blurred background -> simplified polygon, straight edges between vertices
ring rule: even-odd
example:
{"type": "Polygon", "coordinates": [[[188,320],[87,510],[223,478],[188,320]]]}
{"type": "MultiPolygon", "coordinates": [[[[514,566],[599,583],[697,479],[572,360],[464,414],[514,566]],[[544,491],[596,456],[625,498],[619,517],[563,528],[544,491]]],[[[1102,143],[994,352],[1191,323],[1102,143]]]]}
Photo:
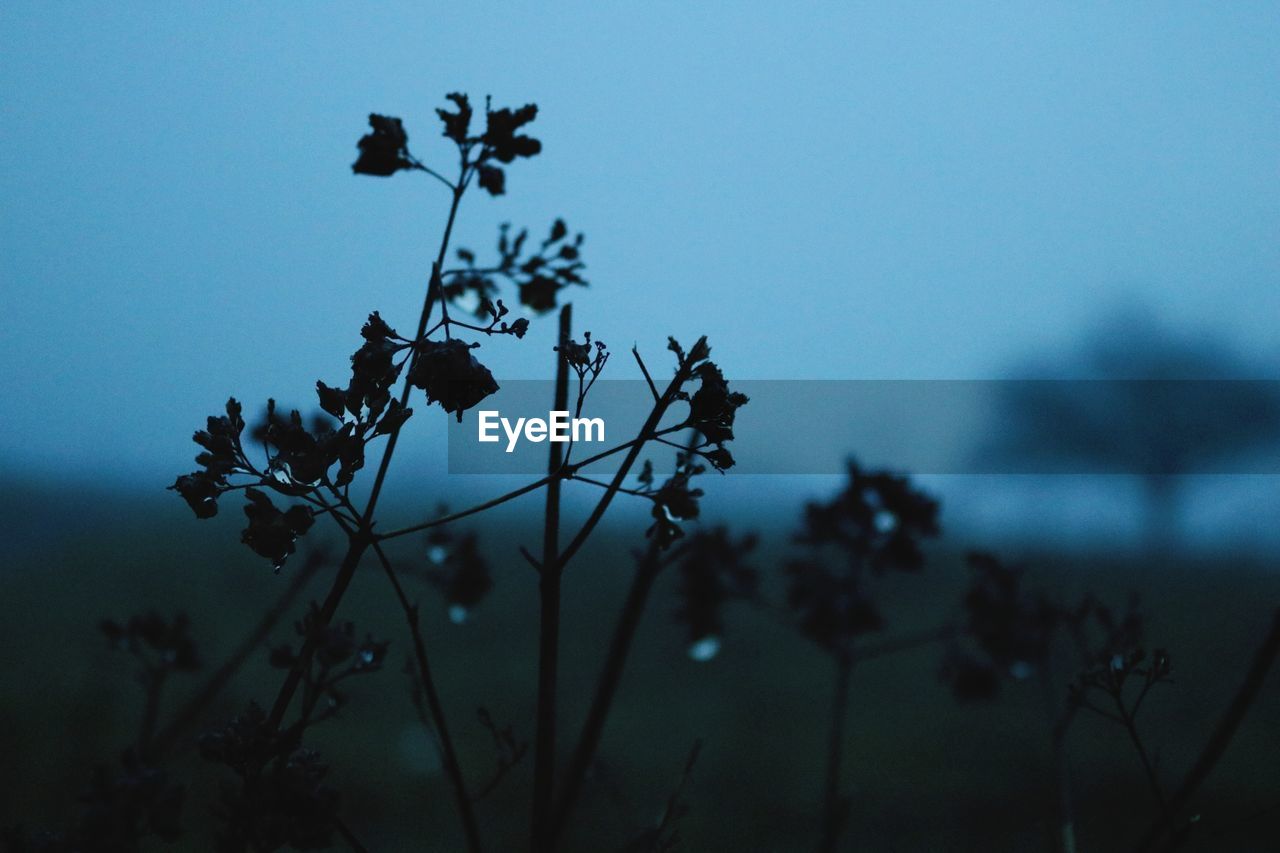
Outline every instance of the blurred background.
{"type": "MultiPolygon", "coordinates": [[[[543,232],[558,215],[583,232],[591,288],[574,293],[575,323],[622,354],[634,344],[659,363],[669,334],[687,341],[705,333],[728,377],[743,379],[1280,379],[1280,14],[1268,3],[808,4],[379,4],[6,4],[0,10],[0,306],[3,311],[0,462],[6,534],[0,542],[0,823],[59,824],[93,763],[109,759],[136,718],[138,696],[94,626],[142,609],[187,610],[209,660],[228,650],[284,582],[236,542],[235,519],[199,524],[165,486],[192,467],[190,433],[228,397],[311,408],[315,379],[342,379],[367,312],[412,326],[448,204],[444,189],[421,175],[357,179],[349,169],[369,111],[402,117],[415,155],[431,166],[453,164],[433,111],[455,89],[505,105],[536,101],[543,154],[510,169],[505,197],[470,197],[456,226],[456,244],[491,254],[500,222],[543,232]]],[[[959,554],[974,546],[1004,550],[1054,590],[1142,588],[1160,638],[1180,663],[1179,684],[1156,714],[1163,772],[1179,777],[1235,685],[1280,594],[1275,475],[923,476],[922,485],[942,498],[944,534],[928,571],[895,593],[892,628],[907,631],[949,620],[967,579],[959,554]]],[[[691,662],[661,596],[646,623],[588,811],[612,850],[660,812],[695,736],[707,738],[683,832],[692,850],[809,850],[820,783],[828,661],[765,612],[740,613],[715,661],[691,662]]],[[[1051,786],[1038,690],[1013,691],[994,706],[957,707],[936,680],[938,653],[925,648],[857,672],[849,751],[850,835],[875,850],[1044,849],[1051,786]]],[[[537,541],[538,501],[514,504],[479,527],[498,582],[494,597],[464,625],[430,625],[464,750],[483,768],[490,747],[469,713],[480,703],[532,736],[533,578],[514,550],[537,541]]],[[[333,736],[334,769],[377,850],[456,849],[445,787],[393,666],[351,712],[380,719],[366,739],[333,736]]],[[[629,572],[618,554],[642,542],[644,507],[619,508],[568,585],[564,695],[576,720],[629,572]]],[[[1204,795],[1232,834],[1215,849],[1268,849],[1269,825],[1245,818],[1280,802],[1280,782],[1259,757],[1280,733],[1275,680],[1204,795]]],[[[766,593],[806,499],[831,494],[838,477],[728,477],[706,484],[705,521],[761,530],[766,593]]],[[[1045,401],[1010,400],[970,442],[1023,453],[1028,429],[1060,460],[1100,459],[1109,435],[1159,434],[1160,414],[1125,419],[1121,402],[1038,422],[1045,401]]],[[[388,485],[388,524],[503,491],[518,480],[447,475],[442,414],[414,418],[388,485]]],[[[1144,795],[1132,754],[1101,725],[1080,737],[1081,832],[1095,850],[1144,821],[1123,806],[1144,795]]],[[[500,380],[549,377],[555,323],[540,322],[525,340],[486,343],[485,360],[500,380]]],[[[1248,400],[1248,426],[1212,450],[1223,459],[1274,449],[1273,400],[1248,400]]],[[[499,838],[517,844],[528,767],[483,806],[499,838]]],[[[349,617],[402,641],[384,588],[358,583],[349,617]]],[[[274,678],[259,661],[215,710],[230,713],[274,678]]],[[[611,378],[640,378],[628,357],[609,362],[611,378]]],[[[832,465],[860,448],[832,438],[832,465]]]]}

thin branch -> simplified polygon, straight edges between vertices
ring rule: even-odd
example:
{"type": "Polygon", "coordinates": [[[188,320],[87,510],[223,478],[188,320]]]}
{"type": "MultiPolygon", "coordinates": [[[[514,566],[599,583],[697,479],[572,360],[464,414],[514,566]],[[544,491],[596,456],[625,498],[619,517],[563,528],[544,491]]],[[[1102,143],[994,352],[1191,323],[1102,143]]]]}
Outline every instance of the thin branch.
{"type": "Polygon", "coordinates": [[[635,849],[639,850],[641,844],[655,851],[675,850],[679,840],[675,826],[687,809],[682,800],[684,792],[690,781],[704,742],[700,738],[695,740],[685,761],[680,779],[675,789],[669,797],[659,822],[653,830],[645,834],[635,849]],[[651,839],[653,844],[646,844],[651,839]]]}
{"type": "MultiPolygon", "coordinates": [[[[611,488],[611,484],[591,478],[579,475],[575,475],[571,478],[576,482],[580,482],[598,487],[607,490],[611,488]]],[[[652,496],[647,493],[634,489],[619,487],[615,490],[620,493],[652,500],[652,496]]]]}
{"type": "MultiPolygon", "coordinates": [[[[443,316],[447,319],[447,302],[444,298],[441,273],[459,208],[465,189],[468,167],[466,155],[462,154],[459,184],[453,187],[450,207],[436,259],[432,266],[431,274],[414,341],[421,340],[428,324],[435,301],[439,299],[443,316]]],[[[363,519],[366,526],[372,521],[374,511],[403,425],[403,421],[392,430],[378,468],[363,519]]],[[[404,372],[403,386],[399,400],[401,409],[406,408],[412,389],[409,379],[419,352],[415,347],[404,372]]]]}
{"type": "Polygon", "coordinates": [[[1140,759],[1148,785],[1157,804],[1167,829],[1172,832],[1174,828],[1174,814],[1138,731],[1133,714],[1126,709],[1121,696],[1117,693],[1116,704],[1120,715],[1120,719],[1140,759]]]}
{"type": "MultiPolygon", "coordinates": [[[[1257,651],[1253,662],[1238,690],[1219,721],[1213,733],[1181,785],[1169,800],[1169,808],[1175,814],[1182,812],[1226,751],[1247,712],[1254,702],[1275,660],[1280,653],[1280,608],[1274,615],[1269,632],[1257,651]]],[[[1138,847],[1139,851],[1151,850],[1165,835],[1165,822],[1157,821],[1151,826],[1138,847]]],[[[1171,839],[1166,849],[1173,850],[1184,841],[1189,833],[1184,832],[1171,839]]]]}
{"type": "MultiPolygon", "coordinates": [[[[399,424],[390,432],[357,535],[349,537],[348,550],[318,615],[318,621],[305,639],[298,657],[285,679],[273,705],[268,721],[272,729],[278,729],[316,649],[320,636],[330,623],[348,587],[363,553],[373,540],[371,533],[374,513],[403,424],[399,424]]],[[[465,186],[468,163],[463,154],[459,184],[453,191],[450,209],[420,316],[416,338],[420,339],[428,323],[437,295],[442,293],[440,274],[465,186]]],[[[417,354],[415,348],[404,375],[399,405],[406,407],[412,388],[408,380],[417,354]]]]}
{"type": "Polygon", "coordinates": [[[649,594],[661,568],[660,550],[655,538],[650,543],[636,570],[614,633],[593,701],[569,764],[552,814],[551,835],[553,840],[559,838],[581,792],[581,788],[595,756],[628,656],[631,643],[644,611],[649,594]]]}
{"type": "Polygon", "coordinates": [[[351,849],[357,853],[368,853],[368,849],[359,841],[351,830],[341,818],[335,815],[333,818],[334,825],[338,832],[343,838],[351,849]]]}
{"type": "MultiPolygon", "coordinates": [[[[690,376],[692,363],[686,358],[678,368],[675,376],[654,406],[636,439],[632,442],[627,454],[610,483],[609,487],[577,534],[559,557],[558,563],[561,571],[583,546],[607,510],[638,457],[644,445],[663,431],[658,431],[658,425],[680,389],[690,376]]],[[[706,339],[701,339],[693,349],[700,349],[706,339]]],[[[592,460],[586,460],[577,464],[576,469],[592,460]]]]}
{"type": "MultiPolygon", "coordinates": [[[[643,442],[638,438],[626,442],[564,467],[556,477],[546,476],[525,485],[513,491],[461,511],[374,536],[380,542],[440,526],[492,508],[541,488],[555,479],[564,479],[574,477],[576,472],[589,465],[631,448],[643,442]]],[[[648,440],[659,440],[663,436],[688,428],[684,423],[659,430],[651,435],[648,440]]]]}
{"type": "Polygon", "coordinates": [[[542,563],[524,546],[520,546],[518,550],[519,552],[533,568],[536,571],[540,573],[542,570],[542,563]]]}
{"type": "Polygon", "coordinates": [[[453,192],[457,193],[457,187],[451,182],[438,173],[423,164],[414,158],[409,158],[412,164],[414,169],[421,171],[433,177],[445,185],[453,192]]]}
{"type": "Polygon", "coordinates": [[[511,758],[501,760],[490,779],[478,788],[473,795],[473,801],[480,802],[490,796],[501,784],[524,757],[527,752],[527,744],[521,743],[516,749],[511,758]]]}
{"type": "MultiPolygon", "coordinates": [[[[599,746],[600,739],[625,667],[631,643],[637,630],[654,583],[662,568],[661,547],[658,538],[654,537],[641,557],[614,633],[606,660],[597,684],[597,689],[578,740],[552,814],[551,839],[553,843],[562,835],[599,746]]],[[[561,556],[559,563],[561,570],[602,515],[608,501],[617,490],[644,443],[646,431],[651,431],[689,376],[688,362],[683,360],[672,381],[657,403],[636,444],[612,482],[609,490],[570,546],[561,556]]],[[[650,434],[650,438],[688,427],[683,423],[676,427],[650,434]]]]}
{"type": "Polygon", "coordinates": [[[174,746],[179,738],[201,718],[215,699],[259,646],[265,641],[285,614],[289,612],[304,589],[326,561],[320,552],[313,552],[294,575],[288,585],[232,654],[209,678],[198,692],[190,698],[153,739],[153,754],[160,755],[174,746]]]}
{"type": "Polygon", "coordinates": [[[638,364],[656,402],[660,400],[660,394],[648,370],[641,357],[637,346],[633,346],[632,352],[635,359],[638,364]]]}
{"type": "Polygon", "coordinates": [[[395,593],[411,632],[419,678],[423,686],[432,723],[441,752],[442,763],[452,787],[469,849],[475,853],[482,849],[472,798],[468,795],[465,782],[449,732],[442,704],[432,676],[420,625],[418,607],[409,601],[386,554],[378,544],[374,542],[373,549],[395,593]]]}
{"type": "Polygon", "coordinates": [[[330,623],[343,596],[368,545],[368,541],[363,538],[351,538],[330,590],[317,614],[317,618],[304,639],[302,648],[286,676],[274,702],[267,722],[271,730],[279,730],[291,701],[301,683],[325,629],[330,623]]]}
{"type": "Polygon", "coordinates": [[[438,517],[434,519],[379,535],[375,537],[377,541],[381,542],[444,525],[492,508],[541,488],[551,481],[552,477],[544,477],[503,495],[458,512],[438,517]]]}

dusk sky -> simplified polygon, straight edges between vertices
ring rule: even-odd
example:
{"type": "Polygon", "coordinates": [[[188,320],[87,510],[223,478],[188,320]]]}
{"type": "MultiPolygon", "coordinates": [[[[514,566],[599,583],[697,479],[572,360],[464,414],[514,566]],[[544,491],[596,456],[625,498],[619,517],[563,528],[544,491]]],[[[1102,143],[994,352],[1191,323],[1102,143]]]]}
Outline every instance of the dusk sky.
{"type": "MultiPolygon", "coordinates": [[[[1204,329],[1266,359],[1280,355],[1272,341],[1280,311],[1280,17],[1270,3],[810,4],[803,15],[790,3],[379,4],[12,3],[0,5],[0,289],[4,319],[1,461],[7,471],[80,470],[152,484],[189,467],[191,431],[229,395],[311,407],[315,379],[342,380],[364,316],[376,308],[394,325],[412,328],[447,203],[445,190],[421,174],[379,179],[350,174],[369,111],[403,117],[416,156],[445,170],[453,164],[433,111],[455,89],[502,104],[538,103],[543,155],[510,168],[505,198],[469,197],[456,230],[457,243],[490,253],[500,221],[542,232],[557,215],[585,233],[591,288],[575,294],[575,322],[624,353],[634,342],[660,363],[667,334],[708,337],[727,373],[743,378],[987,378],[1005,375],[1021,361],[1061,350],[1110,313],[1138,306],[1177,328],[1204,329]]],[[[521,341],[493,341],[484,351],[498,378],[550,376],[552,321],[521,341]]],[[[609,364],[619,379],[637,375],[628,357],[609,364]]]]}

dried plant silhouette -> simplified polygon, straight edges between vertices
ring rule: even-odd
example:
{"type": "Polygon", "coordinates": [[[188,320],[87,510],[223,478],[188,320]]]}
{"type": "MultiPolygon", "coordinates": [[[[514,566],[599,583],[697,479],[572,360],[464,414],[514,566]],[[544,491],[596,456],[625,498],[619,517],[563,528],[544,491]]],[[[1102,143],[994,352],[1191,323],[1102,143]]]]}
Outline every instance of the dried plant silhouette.
{"type": "MultiPolygon", "coordinates": [[[[316,727],[360,727],[362,707],[350,686],[386,670],[391,653],[405,643],[410,701],[437,750],[465,850],[494,849],[480,807],[516,773],[530,772],[527,847],[535,852],[602,847],[574,835],[637,638],[664,571],[674,576],[676,622],[693,659],[711,661],[729,630],[728,607],[771,613],[829,660],[829,690],[802,724],[826,728],[825,754],[811,755],[813,806],[804,844],[820,851],[855,849],[860,837],[850,804],[872,793],[848,789],[847,768],[858,761],[858,733],[848,729],[852,706],[877,700],[854,688],[863,662],[929,646],[940,651],[938,672],[960,702],[989,701],[1027,681],[1044,688],[1050,737],[1044,754],[1059,789],[1052,850],[1075,851],[1076,821],[1068,757],[1073,729],[1085,714],[1113,724],[1147,785],[1150,800],[1132,807],[1151,821],[1147,832],[1115,849],[1177,849],[1200,832],[1195,796],[1232,740],[1280,651],[1280,612],[1195,762],[1180,779],[1156,764],[1141,712],[1171,686],[1177,652],[1147,648],[1136,599],[1120,612],[1091,596],[1069,602],[1029,589],[1024,572],[982,552],[969,556],[970,583],[951,620],[920,632],[897,632],[884,591],[899,576],[924,573],[941,526],[941,504],[903,474],[848,463],[844,487],[829,500],[808,504],[782,558],[765,554],[756,535],[723,527],[695,528],[704,495],[698,478],[732,469],[737,412],[750,401],[730,386],[704,337],[686,346],[669,337],[662,364],[630,351],[646,381],[649,411],[620,444],[596,451],[550,441],[545,475],[468,508],[412,507],[422,520],[390,530],[379,524],[382,496],[407,422],[439,410],[453,420],[503,391],[482,357],[490,346],[528,347],[529,316],[515,317],[508,301],[534,316],[557,315],[557,346],[546,357],[555,377],[552,409],[582,414],[614,354],[587,331],[577,340],[569,298],[587,286],[582,237],[557,218],[541,239],[503,225],[492,261],[452,244],[458,211],[473,186],[495,196],[507,192],[508,170],[543,150],[530,132],[538,108],[478,108],[457,92],[437,112],[457,161],[447,168],[414,156],[401,119],[374,114],[358,143],[357,176],[425,176],[447,193],[447,214],[417,320],[366,316],[347,378],[316,381],[317,413],[286,412],[269,399],[260,422],[251,424],[234,398],[195,433],[197,467],[171,486],[200,520],[237,508],[244,513],[241,541],[279,575],[279,593],[226,658],[215,664],[196,649],[188,618],[147,612],[99,626],[110,646],[128,654],[144,695],[141,718],[118,763],[101,767],[80,799],[80,816],[59,832],[6,829],[6,851],[135,851],[175,842],[224,851],[370,849],[367,820],[342,796],[341,775],[313,746],[316,727]],[[496,585],[478,533],[458,523],[534,492],[541,495],[541,542],[520,545],[518,555],[537,576],[537,659],[531,733],[481,707],[474,718],[492,742],[494,760],[484,767],[465,767],[432,663],[443,650],[427,644],[421,608],[402,582],[407,569],[389,544],[412,536],[424,546],[427,577],[455,621],[464,621],[496,585]],[[619,497],[651,509],[621,603],[579,722],[561,712],[561,603],[569,569],[619,497]],[[396,623],[358,626],[342,615],[347,592],[358,571],[379,572],[399,607],[396,623]],[[208,710],[254,656],[267,658],[279,684],[229,720],[207,718],[208,710]],[[196,787],[171,775],[174,755],[195,746],[218,783],[216,802],[187,802],[196,787]],[[216,815],[215,837],[192,840],[186,817],[193,807],[216,815]],[[571,486],[594,496],[583,519],[570,519],[563,496],[571,486]],[[167,702],[174,679],[198,679],[182,703],[167,702]],[[671,475],[659,478],[649,452],[673,457],[671,475]],[[301,604],[312,581],[328,584],[319,601],[301,604]],[[786,588],[783,600],[770,603],[770,580],[786,588]]],[[[682,844],[681,822],[697,805],[698,760],[710,731],[678,733],[691,747],[657,816],[625,849],[668,852],[682,844]]]]}

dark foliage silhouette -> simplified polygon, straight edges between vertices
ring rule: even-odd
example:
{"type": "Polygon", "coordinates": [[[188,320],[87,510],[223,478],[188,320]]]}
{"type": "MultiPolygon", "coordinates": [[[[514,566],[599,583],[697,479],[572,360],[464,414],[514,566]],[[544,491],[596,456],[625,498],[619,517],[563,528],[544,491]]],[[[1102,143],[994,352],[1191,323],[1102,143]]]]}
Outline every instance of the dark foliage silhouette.
{"type": "MultiPolygon", "coordinates": [[[[592,757],[609,706],[608,696],[596,703],[568,773],[556,774],[554,764],[559,577],[619,493],[652,501],[654,520],[643,564],[654,570],[669,560],[664,551],[683,536],[682,523],[697,518],[700,492],[689,483],[706,469],[699,459],[728,468],[734,411],[748,401],[730,389],[703,338],[687,350],[671,339],[674,369],[633,440],[572,462],[572,450],[553,445],[547,477],[480,505],[391,532],[375,530],[379,497],[415,391],[457,419],[501,388],[477,354],[482,344],[465,336],[524,338],[530,320],[515,318],[499,296],[505,284],[515,289],[520,303],[538,314],[558,308],[564,288],[583,284],[582,233],[572,236],[561,218],[535,248],[524,229],[512,238],[508,225],[499,232],[497,264],[482,269],[469,249],[457,250],[460,269],[444,269],[459,206],[472,180],[493,196],[506,192],[508,166],[540,153],[541,143],[526,132],[538,108],[494,109],[486,99],[483,131],[473,131],[474,111],[466,94],[449,94],[451,108],[437,111],[459,160],[454,180],[412,155],[402,120],[373,113],[352,168],[356,174],[382,177],[422,171],[450,188],[451,204],[421,314],[412,336],[402,335],[375,310],[363,324],[346,385],[316,382],[320,414],[306,422],[298,410],[281,415],[271,399],[262,425],[247,431],[242,405],[234,398],[196,434],[198,468],[172,484],[199,520],[215,517],[224,501],[243,493],[245,518],[241,541],[280,573],[320,521],[329,521],[348,542],[323,602],[312,604],[297,626],[297,642],[272,648],[270,661],[283,675],[278,695],[199,737],[201,756],[224,769],[216,845],[219,850],[323,849],[341,841],[356,851],[366,849],[347,820],[335,775],[306,739],[311,727],[346,715],[346,681],[381,670],[389,642],[359,635],[351,623],[334,621],[352,577],[365,555],[376,558],[400,602],[413,645],[412,694],[440,750],[469,850],[482,849],[474,796],[452,742],[420,628],[419,608],[407,596],[383,543],[427,530],[429,563],[425,575],[442,593],[456,622],[480,602],[494,583],[471,532],[453,533],[444,525],[540,488],[548,492],[543,559],[529,558],[542,576],[542,630],[531,845],[538,851],[554,847],[592,757]],[[645,446],[684,431],[696,437],[679,456],[675,475],[658,487],[648,473],[637,490],[623,486],[645,446]],[[595,507],[565,547],[559,547],[561,482],[578,481],[604,489],[595,507]],[[580,473],[586,466],[621,455],[610,483],[580,473]],[[379,460],[362,506],[353,488],[371,455],[379,460]],[[450,317],[449,307],[469,300],[482,325],[450,317]],[[673,423],[664,416],[681,405],[689,411],[673,423]]],[[[48,849],[131,850],[147,835],[176,837],[182,791],[130,753],[124,776],[99,778],[84,828],[47,841],[48,849]],[[110,834],[96,829],[105,815],[119,824],[110,834]]],[[[162,744],[153,742],[161,688],[170,672],[190,672],[200,665],[182,616],[170,623],[152,614],[102,626],[111,641],[138,656],[150,699],[137,749],[156,762],[199,721],[199,710],[181,709],[162,744]]],[[[578,377],[577,412],[609,359],[607,346],[586,334],[580,345],[569,336],[569,306],[563,306],[556,358],[558,408],[567,408],[569,371],[578,377]]],[[[519,762],[527,748],[510,727],[499,727],[483,709],[479,720],[493,735],[500,761],[489,791],[519,762]]],[[[207,702],[251,652],[218,671],[200,697],[207,702]]],[[[601,684],[617,680],[626,652],[611,655],[601,684]]],[[[266,637],[280,615],[279,607],[249,641],[249,650],[266,637]]],[[[698,618],[706,619],[709,589],[693,586],[698,618]]],[[[624,616],[619,628],[625,646],[636,626],[624,616]]],[[[25,834],[13,834],[10,846],[35,845],[25,834]]]]}
{"type": "MultiPolygon", "coordinates": [[[[508,169],[542,151],[529,132],[537,107],[475,109],[467,95],[452,93],[437,114],[457,167],[438,167],[412,153],[404,121],[373,113],[351,170],[361,176],[425,175],[449,190],[448,210],[417,324],[390,323],[375,309],[363,321],[346,381],[317,381],[313,416],[266,401],[261,419],[250,425],[233,397],[194,434],[197,467],[170,486],[201,521],[215,518],[230,502],[245,514],[241,542],[278,575],[279,594],[226,659],[212,662],[196,647],[188,617],[149,611],[99,625],[110,647],[127,654],[143,694],[141,721],[117,760],[99,767],[79,800],[79,815],[54,834],[9,827],[1,838],[12,853],[131,853],[175,842],[225,852],[372,848],[362,839],[377,830],[344,793],[341,761],[315,747],[326,731],[360,728],[370,705],[357,686],[385,679],[393,655],[403,655],[408,699],[436,750],[465,850],[494,849],[481,810],[515,774],[529,773],[527,846],[536,853],[602,847],[573,833],[599,777],[601,747],[640,628],[665,574],[675,596],[666,616],[698,664],[714,659],[740,610],[778,618],[797,643],[832,668],[828,712],[826,754],[812,756],[815,801],[809,824],[818,851],[860,843],[845,767],[851,699],[856,667],[863,662],[929,646],[941,653],[937,673],[961,703],[996,702],[1031,682],[1044,689],[1057,798],[1053,849],[1074,853],[1076,817],[1067,754],[1081,717],[1101,719],[1133,753],[1151,797],[1131,808],[1151,824],[1135,849],[1176,849],[1200,833],[1195,796],[1231,742],[1280,651],[1280,613],[1196,760],[1180,781],[1156,761],[1143,711],[1173,684],[1175,656],[1149,645],[1136,596],[1118,611],[1093,594],[1071,599],[1032,587],[1032,573],[982,551],[968,555],[968,583],[949,621],[917,633],[899,631],[887,589],[908,575],[935,576],[932,541],[941,535],[939,502],[905,475],[848,462],[843,488],[828,500],[807,504],[783,558],[766,553],[755,534],[700,527],[707,480],[731,470],[738,411],[750,401],[727,381],[704,336],[686,346],[668,337],[663,372],[630,351],[646,381],[650,409],[627,440],[598,452],[549,442],[546,475],[468,508],[421,510],[418,522],[392,529],[379,524],[383,488],[406,424],[435,410],[454,421],[503,390],[483,360],[489,346],[529,347],[530,316],[515,317],[507,301],[533,317],[557,312],[557,345],[546,356],[555,376],[553,409],[583,414],[614,353],[586,330],[575,338],[570,297],[586,286],[582,236],[557,217],[541,241],[503,224],[492,263],[451,244],[459,207],[473,183],[493,197],[507,192],[508,169]],[[460,624],[483,607],[499,580],[486,557],[487,528],[463,526],[490,509],[537,492],[542,499],[540,548],[498,540],[536,571],[538,636],[531,733],[479,706],[473,718],[491,747],[491,761],[465,768],[433,669],[433,654],[423,632],[424,612],[403,581],[413,576],[437,593],[447,620],[460,624]],[[647,510],[647,528],[632,532],[629,582],[607,639],[579,724],[571,727],[560,692],[561,604],[565,574],[620,495],[647,510]],[[398,605],[397,624],[355,625],[342,610],[353,578],[362,566],[384,578],[398,605]],[[254,657],[271,665],[278,687],[245,703],[231,719],[210,719],[208,709],[254,657]],[[197,750],[208,787],[173,777],[176,755],[197,750]],[[578,487],[593,498],[584,518],[569,524],[563,489],[578,487]],[[175,679],[199,680],[186,702],[170,708],[168,688],[175,679]],[[212,837],[194,837],[194,810],[214,817],[212,837]],[[321,600],[299,606],[312,577],[329,584],[321,600]],[[407,562],[391,544],[419,542],[422,560],[407,562]],[[665,477],[654,466],[654,450],[672,461],[665,477]],[[212,788],[213,799],[194,803],[194,793],[212,788]],[[783,588],[772,603],[770,581],[783,588]],[[279,637],[292,616],[292,636],[279,637]]],[[[693,782],[707,732],[689,732],[690,750],[656,818],[628,827],[626,851],[673,851],[682,844],[682,822],[697,805],[693,782]]],[[[1099,412],[1077,412],[1056,452],[1087,452],[1099,412]]]]}
{"type": "Polygon", "coordinates": [[[938,502],[912,486],[907,478],[885,471],[866,471],[851,459],[847,465],[848,482],[844,490],[828,502],[809,504],[805,510],[802,530],[794,537],[805,553],[787,564],[789,606],[796,616],[799,630],[834,658],[835,673],[819,851],[836,851],[846,819],[847,802],[840,792],[849,689],[860,638],[884,628],[884,619],[875,597],[875,580],[891,571],[915,572],[924,566],[920,540],[938,535],[938,502]]]}

